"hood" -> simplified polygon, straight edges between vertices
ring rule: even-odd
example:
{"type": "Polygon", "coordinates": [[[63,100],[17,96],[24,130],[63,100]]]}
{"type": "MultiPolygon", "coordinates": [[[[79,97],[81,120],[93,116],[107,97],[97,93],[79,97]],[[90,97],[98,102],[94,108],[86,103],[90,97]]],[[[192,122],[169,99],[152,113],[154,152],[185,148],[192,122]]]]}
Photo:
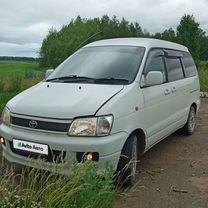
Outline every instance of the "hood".
{"type": "Polygon", "coordinates": [[[107,85],[91,84],[69,83],[52,83],[42,82],[15,96],[13,99],[9,101],[8,106],[11,112],[19,114],[35,116],[42,117],[54,118],[67,119],[71,119],[75,117],[90,115],[94,115],[99,108],[107,101],[124,88],[122,85],[107,85]]]}

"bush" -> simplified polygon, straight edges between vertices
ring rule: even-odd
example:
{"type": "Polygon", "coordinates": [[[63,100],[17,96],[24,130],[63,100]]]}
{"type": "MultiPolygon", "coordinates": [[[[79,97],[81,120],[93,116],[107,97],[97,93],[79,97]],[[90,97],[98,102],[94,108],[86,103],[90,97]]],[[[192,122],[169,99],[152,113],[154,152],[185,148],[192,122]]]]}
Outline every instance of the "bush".
{"type": "Polygon", "coordinates": [[[208,60],[205,64],[205,67],[208,72],[208,60]]]}
{"type": "Polygon", "coordinates": [[[200,69],[199,72],[200,83],[200,87],[202,92],[208,92],[208,70],[202,69],[200,69]]]}
{"type": "Polygon", "coordinates": [[[1,113],[3,109],[8,101],[18,93],[14,92],[3,92],[1,93],[0,91],[0,111],[1,113]]]}

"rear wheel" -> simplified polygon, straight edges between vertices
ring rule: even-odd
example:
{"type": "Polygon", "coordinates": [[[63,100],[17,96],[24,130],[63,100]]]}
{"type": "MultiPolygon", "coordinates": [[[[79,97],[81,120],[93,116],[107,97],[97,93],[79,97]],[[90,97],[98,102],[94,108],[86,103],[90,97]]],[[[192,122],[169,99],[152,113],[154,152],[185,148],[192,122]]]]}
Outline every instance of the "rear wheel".
{"type": "Polygon", "coordinates": [[[187,122],[183,128],[185,134],[188,135],[192,135],[194,132],[196,124],[196,111],[194,107],[192,106],[191,106],[187,122]]]}
{"type": "Polygon", "coordinates": [[[121,154],[118,165],[116,173],[116,177],[117,183],[121,186],[130,186],[134,184],[135,183],[136,175],[136,171],[138,159],[137,137],[133,134],[129,136],[129,137],[125,143],[123,148],[121,152],[121,154]]]}

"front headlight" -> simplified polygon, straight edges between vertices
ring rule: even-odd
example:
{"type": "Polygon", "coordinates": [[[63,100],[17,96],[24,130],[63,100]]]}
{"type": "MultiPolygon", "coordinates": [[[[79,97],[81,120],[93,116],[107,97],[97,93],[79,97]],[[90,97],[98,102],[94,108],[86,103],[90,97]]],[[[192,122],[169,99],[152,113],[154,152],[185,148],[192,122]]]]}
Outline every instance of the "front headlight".
{"type": "Polygon", "coordinates": [[[5,107],[2,113],[2,122],[7,125],[10,125],[10,119],[11,115],[10,114],[10,110],[6,107],[5,107]]]}
{"type": "Polygon", "coordinates": [[[74,120],[71,125],[68,134],[71,136],[105,136],[109,134],[111,130],[113,122],[113,116],[111,115],[107,115],[109,116],[92,117],[80,118],[74,120]]]}

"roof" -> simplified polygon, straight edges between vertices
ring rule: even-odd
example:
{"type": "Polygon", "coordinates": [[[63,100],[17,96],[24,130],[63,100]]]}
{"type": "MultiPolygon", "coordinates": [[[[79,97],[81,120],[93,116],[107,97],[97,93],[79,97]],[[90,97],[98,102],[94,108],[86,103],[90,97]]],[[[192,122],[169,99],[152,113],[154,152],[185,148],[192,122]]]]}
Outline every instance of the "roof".
{"type": "Polygon", "coordinates": [[[91,43],[83,47],[105,46],[114,46],[118,45],[123,46],[141,46],[149,49],[150,48],[157,48],[155,47],[163,48],[179,50],[184,51],[188,51],[187,47],[184,46],[179,44],[167,41],[157,39],[149,38],[117,38],[113,39],[109,39],[101,40],[94,42],[91,43]]]}

